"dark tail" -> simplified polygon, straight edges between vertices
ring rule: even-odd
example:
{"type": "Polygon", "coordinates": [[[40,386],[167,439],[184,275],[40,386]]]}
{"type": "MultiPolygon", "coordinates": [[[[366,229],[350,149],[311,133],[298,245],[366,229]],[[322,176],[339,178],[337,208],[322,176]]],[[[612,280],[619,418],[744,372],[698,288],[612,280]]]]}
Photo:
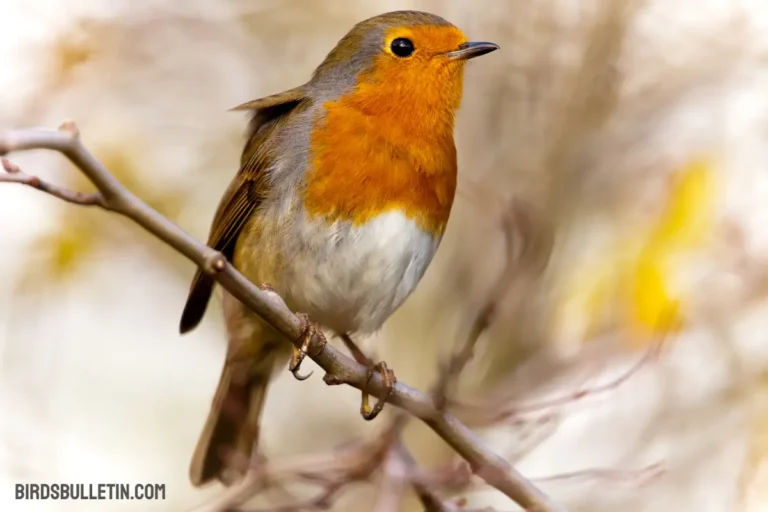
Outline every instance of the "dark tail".
{"type": "Polygon", "coordinates": [[[182,314],[179,330],[181,334],[187,333],[197,326],[201,320],[205,312],[213,290],[215,282],[212,278],[198,269],[192,282],[186,304],[182,314]]]}
{"type": "Polygon", "coordinates": [[[246,364],[228,363],[223,369],[212,406],[192,457],[189,474],[191,482],[194,486],[201,486],[214,479],[221,481],[225,485],[230,485],[245,473],[249,465],[255,442],[258,438],[260,417],[270,377],[269,372],[257,373],[246,364]]]}

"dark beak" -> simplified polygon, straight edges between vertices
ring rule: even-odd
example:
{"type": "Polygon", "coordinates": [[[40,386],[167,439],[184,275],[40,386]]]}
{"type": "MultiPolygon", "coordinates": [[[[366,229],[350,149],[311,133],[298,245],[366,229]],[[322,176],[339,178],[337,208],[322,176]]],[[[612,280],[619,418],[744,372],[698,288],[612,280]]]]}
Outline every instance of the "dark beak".
{"type": "Polygon", "coordinates": [[[487,54],[499,49],[499,46],[493,43],[487,42],[468,42],[460,45],[458,49],[444,54],[447,57],[451,60],[466,60],[487,54]]]}

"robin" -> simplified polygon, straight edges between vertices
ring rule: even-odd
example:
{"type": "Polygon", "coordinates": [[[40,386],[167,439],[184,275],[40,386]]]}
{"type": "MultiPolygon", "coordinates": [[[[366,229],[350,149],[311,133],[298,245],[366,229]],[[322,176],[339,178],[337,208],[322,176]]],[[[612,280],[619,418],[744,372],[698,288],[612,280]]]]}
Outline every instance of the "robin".
{"type": "MultiPolygon", "coordinates": [[[[315,323],[341,335],[357,361],[380,373],[390,390],[395,379],[384,363],[374,365],[354,344],[349,334],[367,335],[379,329],[417,286],[440,244],[453,203],[457,179],[457,160],[453,134],[455,113],[461,102],[465,61],[499,49],[489,42],[470,42],[458,28],[436,15],[411,10],[386,13],[358,23],[343,37],[303,86],[234,107],[251,112],[248,140],[242,153],[240,169],[222,198],[213,221],[208,244],[225,255],[241,273],[254,283],[268,283],[293,311],[300,311],[308,333],[315,323]]],[[[214,479],[228,485],[243,474],[226,460],[249,461],[259,432],[259,420],[270,378],[287,360],[295,376],[303,354],[294,350],[272,327],[226,292],[222,302],[228,336],[227,355],[213,403],[190,464],[190,480],[196,487],[214,479]]],[[[181,334],[190,331],[201,321],[215,283],[199,269],[193,280],[180,324],[181,334]]],[[[385,397],[371,409],[364,394],[363,415],[369,420],[380,411],[385,397]]]]}

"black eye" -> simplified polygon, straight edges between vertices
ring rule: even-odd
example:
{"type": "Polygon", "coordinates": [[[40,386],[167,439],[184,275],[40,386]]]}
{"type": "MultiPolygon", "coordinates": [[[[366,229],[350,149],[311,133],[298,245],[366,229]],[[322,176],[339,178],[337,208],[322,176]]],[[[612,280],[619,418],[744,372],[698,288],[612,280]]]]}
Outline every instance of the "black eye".
{"type": "Polygon", "coordinates": [[[412,41],[406,38],[397,38],[392,41],[390,46],[391,50],[396,56],[401,57],[407,57],[413,54],[415,49],[412,41]]]}

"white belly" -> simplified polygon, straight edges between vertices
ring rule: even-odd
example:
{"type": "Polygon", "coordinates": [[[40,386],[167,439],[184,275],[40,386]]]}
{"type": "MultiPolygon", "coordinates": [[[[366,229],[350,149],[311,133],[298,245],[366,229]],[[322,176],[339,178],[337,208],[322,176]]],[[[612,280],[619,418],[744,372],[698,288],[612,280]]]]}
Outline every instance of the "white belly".
{"type": "Polygon", "coordinates": [[[363,226],[353,227],[349,222],[339,222],[329,225],[323,221],[315,222],[304,220],[297,222],[293,235],[285,241],[285,263],[279,288],[291,305],[299,311],[309,314],[315,321],[339,332],[356,332],[367,334],[377,330],[394,311],[403,303],[419,282],[436,252],[440,240],[419,228],[416,223],[399,212],[388,212],[377,217],[363,226]]]}

